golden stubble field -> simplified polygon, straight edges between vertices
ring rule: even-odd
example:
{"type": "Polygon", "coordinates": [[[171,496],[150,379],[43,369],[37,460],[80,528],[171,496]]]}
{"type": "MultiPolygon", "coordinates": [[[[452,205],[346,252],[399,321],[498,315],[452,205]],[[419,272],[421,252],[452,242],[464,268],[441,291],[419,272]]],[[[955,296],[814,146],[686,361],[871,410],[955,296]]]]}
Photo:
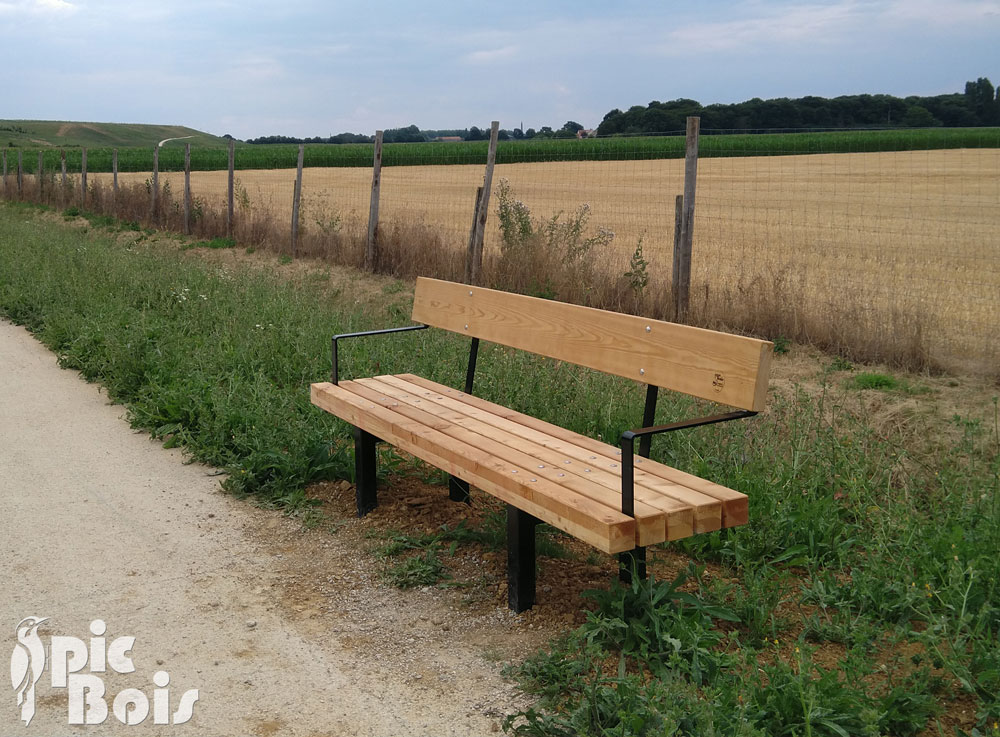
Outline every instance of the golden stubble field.
{"type": "MultiPolygon", "coordinates": [[[[1000,358],[997,316],[1000,305],[1000,150],[981,149],[884,153],[702,159],[699,164],[693,258],[693,305],[718,311],[722,294],[725,310],[754,309],[762,300],[789,312],[791,321],[852,321],[883,330],[917,330],[925,344],[941,355],[979,360],[1000,358]]],[[[493,191],[502,178],[508,181],[515,195],[540,219],[589,207],[589,230],[603,227],[616,233],[612,248],[623,269],[640,238],[653,275],[670,280],[675,195],[683,190],[683,160],[533,163],[497,166],[493,191]]],[[[385,167],[382,172],[380,220],[420,222],[441,232],[445,243],[464,249],[471,224],[475,190],[484,177],[482,166],[385,167]]],[[[371,169],[330,168],[304,170],[302,228],[316,228],[338,217],[344,223],[368,221],[371,169]]],[[[277,218],[289,221],[295,171],[237,171],[238,187],[256,213],[267,209],[277,218]]],[[[193,172],[193,195],[216,202],[226,197],[226,172],[193,172]]],[[[491,204],[486,249],[499,249],[495,196],[491,204]]],[[[178,196],[183,188],[182,174],[160,174],[178,196]]],[[[122,181],[144,181],[149,174],[122,174],[122,181]]]]}

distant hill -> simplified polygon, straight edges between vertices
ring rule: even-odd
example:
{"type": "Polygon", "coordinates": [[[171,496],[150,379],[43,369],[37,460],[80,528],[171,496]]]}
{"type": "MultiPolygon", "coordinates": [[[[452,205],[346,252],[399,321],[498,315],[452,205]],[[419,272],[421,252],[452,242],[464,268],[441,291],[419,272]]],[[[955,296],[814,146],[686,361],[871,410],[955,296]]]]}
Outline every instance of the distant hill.
{"type": "Polygon", "coordinates": [[[171,143],[176,146],[191,143],[200,147],[229,145],[226,139],[182,126],[59,121],[13,120],[0,120],[0,147],[12,146],[35,149],[49,147],[151,147],[163,139],[193,136],[188,139],[171,143]]]}

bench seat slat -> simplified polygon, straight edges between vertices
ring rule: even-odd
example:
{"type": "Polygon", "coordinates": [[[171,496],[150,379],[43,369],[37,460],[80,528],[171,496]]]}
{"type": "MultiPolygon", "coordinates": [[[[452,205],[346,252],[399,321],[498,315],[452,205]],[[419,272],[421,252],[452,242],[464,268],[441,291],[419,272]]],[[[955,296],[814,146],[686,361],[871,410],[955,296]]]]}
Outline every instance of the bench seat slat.
{"type": "MultiPolygon", "coordinates": [[[[617,512],[621,509],[620,477],[603,471],[593,463],[588,464],[589,471],[585,472],[583,463],[563,465],[563,456],[548,452],[545,448],[508,433],[503,432],[486,423],[455,411],[435,400],[441,395],[409,384],[401,388],[388,381],[393,377],[378,377],[341,383],[343,387],[428,425],[436,427],[450,436],[481,449],[517,466],[531,477],[545,478],[571,491],[588,497],[617,512]]],[[[666,539],[666,511],[637,499],[634,512],[637,525],[637,544],[644,546],[660,543],[666,539]]],[[[676,501],[670,511],[687,519],[690,528],[691,509],[676,501]]]]}
{"type": "Polygon", "coordinates": [[[625,552],[636,545],[636,520],[578,494],[574,494],[539,476],[533,484],[517,466],[467,444],[339,386],[324,382],[311,385],[313,404],[447,472],[464,479],[506,502],[511,504],[607,553],[625,552]]]}
{"type": "MultiPolygon", "coordinates": [[[[621,459],[612,448],[606,447],[611,452],[598,454],[576,443],[579,436],[569,432],[568,439],[559,439],[546,432],[530,428],[499,415],[505,408],[485,402],[479,407],[462,401],[463,393],[429,382],[418,385],[401,376],[378,377],[379,381],[398,388],[397,392],[408,392],[454,411],[448,419],[461,425],[481,423],[493,428],[488,431],[501,442],[522,445],[532,455],[545,462],[560,465],[568,472],[585,473],[613,493],[615,507],[621,509],[621,459]]],[[[721,503],[716,499],[645,473],[636,477],[635,501],[662,510],[666,525],[664,532],[666,539],[676,539],[696,533],[720,529],[722,519],[721,503]]]]}
{"type": "MultiPolygon", "coordinates": [[[[618,458],[618,449],[598,440],[577,434],[571,431],[465,393],[453,390],[419,376],[411,374],[400,374],[397,378],[430,391],[450,391],[447,395],[472,407],[512,422],[517,426],[536,431],[562,442],[571,444],[598,456],[610,459],[618,458]]],[[[640,483],[646,483],[649,476],[693,490],[718,500],[722,508],[721,527],[725,528],[746,524],[749,520],[747,495],[649,459],[637,459],[636,472],[637,490],[640,483]]],[[[708,531],[700,528],[701,524],[711,525],[708,520],[695,520],[696,532],[708,531]]],[[[670,534],[669,528],[667,539],[677,539],[685,534],[670,534]]]]}

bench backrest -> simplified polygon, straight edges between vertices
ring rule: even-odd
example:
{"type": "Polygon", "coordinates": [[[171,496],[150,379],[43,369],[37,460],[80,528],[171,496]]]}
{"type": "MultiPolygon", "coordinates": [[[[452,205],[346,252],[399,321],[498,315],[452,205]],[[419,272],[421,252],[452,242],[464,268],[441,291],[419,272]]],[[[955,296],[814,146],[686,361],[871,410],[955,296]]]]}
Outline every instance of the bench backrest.
{"type": "Polygon", "coordinates": [[[643,382],[745,410],[760,411],[765,405],[769,370],[773,344],[768,341],[510,293],[421,277],[417,281],[412,318],[417,322],[643,382]]]}

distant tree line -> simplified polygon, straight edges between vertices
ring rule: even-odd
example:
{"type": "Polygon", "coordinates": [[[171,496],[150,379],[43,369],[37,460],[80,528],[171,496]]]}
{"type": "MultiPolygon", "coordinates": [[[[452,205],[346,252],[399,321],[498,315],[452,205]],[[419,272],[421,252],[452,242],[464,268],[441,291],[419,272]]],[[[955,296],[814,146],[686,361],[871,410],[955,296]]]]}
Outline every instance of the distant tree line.
{"type": "MultiPolygon", "coordinates": [[[[666,102],[654,101],[645,106],[637,105],[625,111],[614,109],[606,114],[594,134],[602,135],[669,133],[684,130],[687,116],[701,116],[701,129],[745,130],[862,128],[867,127],[967,127],[1000,125],[1000,93],[986,77],[965,83],[965,92],[927,97],[913,96],[901,98],[885,94],[840,96],[832,99],[810,96],[799,98],[753,99],[740,103],[703,105],[692,99],[678,99],[666,102]]],[[[421,130],[416,125],[384,130],[384,143],[426,142],[441,139],[488,140],[490,129],[474,126],[464,129],[421,130]]],[[[252,144],[316,144],[372,143],[375,136],[346,132],[326,137],[299,138],[279,135],[263,136],[245,141],[252,144]]],[[[501,129],[497,136],[500,141],[540,138],[575,138],[584,126],[570,119],[559,130],[552,127],[501,129]]]]}
{"type": "MultiPolygon", "coordinates": [[[[489,127],[482,129],[476,126],[465,129],[420,130],[415,124],[402,128],[388,129],[383,132],[383,143],[407,143],[459,138],[465,141],[489,140],[489,127]]],[[[257,138],[247,139],[246,143],[255,144],[317,144],[372,143],[375,136],[352,133],[341,133],[327,137],[316,137],[302,138],[279,135],[262,136],[257,138]]],[[[498,130],[498,140],[524,140],[534,138],[574,138],[584,126],[573,121],[568,121],[563,127],[557,130],[544,126],[537,131],[533,128],[529,128],[525,131],[520,128],[498,130]]]]}
{"type": "Polygon", "coordinates": [[[1000,125],[1000,90],[996,90],[988,78],[983,77],[966,83],[965,92],[927,97],[912,96],[900,98],[889,95],[859,95],[843,96],[830,99],[812,96],[794,99],[782,98],[763,100],[757,97],[742,103],[702,105],[695,100],[679,99],[667,102],[652,101],[646,106],[634,106],[625,111],[614,109],[607,113],[597,129],[597,135],[665,133],[684,129],[686,116],[700,116],[702,129],[728,129],[751,130],[812,128],[831,129],[869,127],[967,127],[1000,125]]]}

